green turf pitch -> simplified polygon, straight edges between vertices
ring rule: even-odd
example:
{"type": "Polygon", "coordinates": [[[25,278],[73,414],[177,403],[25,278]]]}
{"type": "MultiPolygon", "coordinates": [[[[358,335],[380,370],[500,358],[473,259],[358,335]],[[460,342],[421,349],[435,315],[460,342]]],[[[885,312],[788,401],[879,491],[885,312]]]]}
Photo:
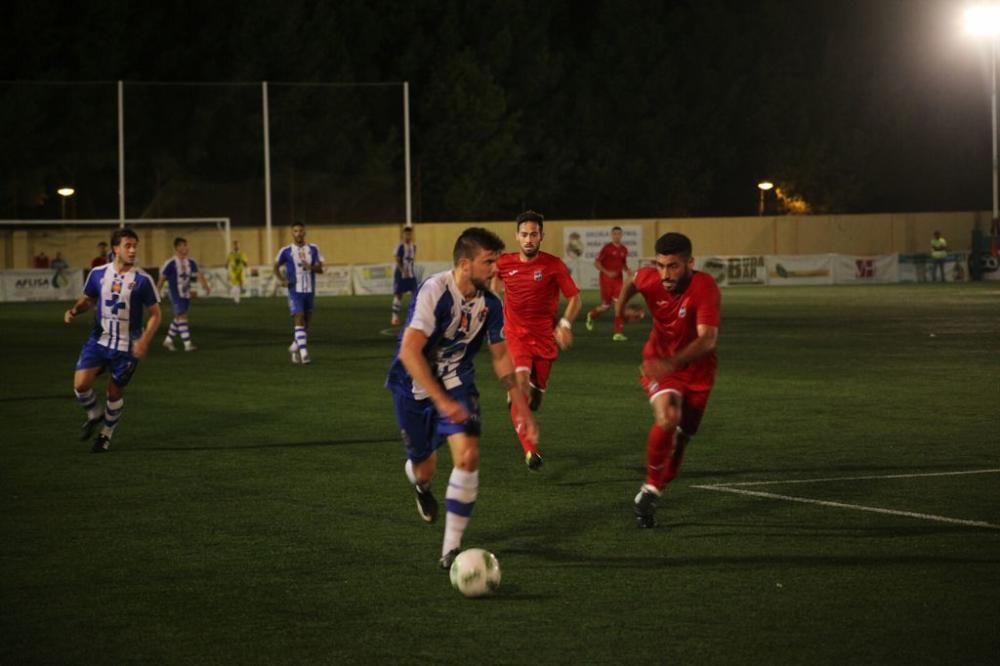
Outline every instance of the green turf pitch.
{"type": "MultiPolygon", "coordinates": [[[[499,595],[479,602],[463,599],[436,568],[443,527],[420,522],[403,471],[403,458],[388,394],[382,385],[395,340],[380,333],[390,319],[388,298],[318,299],[308,368],[289,364],[290,325],[284,300],[195,301],[191,324],[199,352],[169,354],[157,342],[128,389],[124,415],[108,455],[94,455],[75,438],[83,417],[70,392],[72,368],[88,324],[62,324],[63,303],[0,306],[4,382],[0,388],[0,567],[0,664],[633,663],[853,664],[994,663],[1000,653],[1000,529],[853,508],[864,507],[1000,525],[1000,474],[916,476],[1000,468],[1000,285],[975,285],[738,289],[725,290],[718,379],[705,421],[682,472],[662,500],[657,530],[634,529],[629,505],[642,479],[649,408],[635,380],[648,320],[627,326],[628,343],[611,343],[611,319],[599,319],[592,334],[577,324],[575,347],[558,360],[539,420],[546,466],[537,475],[526,470],[489,363],[479,363],[484,425],[479,500],[464,543],[496,552],[504,573],[499,595]],[[820,502],[812,503],[699,488],[720,485],[820,502]],[[749,482],[831,478],[823,483],[738,486],[749,482]]],[[[441,497],[449,467],[444,459],[435,487],[441,497]]]]}

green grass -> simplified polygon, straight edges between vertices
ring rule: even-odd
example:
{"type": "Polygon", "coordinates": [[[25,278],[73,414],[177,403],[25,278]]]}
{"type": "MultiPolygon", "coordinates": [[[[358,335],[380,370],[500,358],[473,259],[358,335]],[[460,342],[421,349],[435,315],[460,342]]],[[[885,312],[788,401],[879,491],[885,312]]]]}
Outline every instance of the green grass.
{"type": "MultiPolygon", "coordinates": [[[[657,530],[634,529],[629,504],[642,480],[649,409],[636,377],[646,323],[631,326],[628,343],[612,344],[608,318],[589,334],[578,325],[576,346],[558,361],[539,421],[547,464],[538,475],[526,471],[489,363],[479,364],[484,418],[480,497],[465,542],[497,553],[504,572],[499,596],[474,602],[461,597],[436,568],[443,526],[421,524],[402,470],[403,456],[383,379],[395,341],[379,333],[389,319],[387,298],[320,299],[311,340],[313,366],[288,364],[289,321],[283,300],[196,303],[191,314],[197,354],[167,353],[158,344],[127,390],[125,412],[110,453],[99,457],[75,439],[83,415],[72,398],[70,375],[87,326],[61,324],[62,304],[3,305],[0,315],[6,379],[1,388],[0,664],[189,663],[493,663],[802,663],[988,663],[1000,653],[1000,530],[703,490],[698,485],[796,479],[917,474],[1000,468],[1000,289],[991,284],[767,289],[725,290],[718,381],[700,434],[661,506],[657,530]]],[[[1000,524],[1000,475],[986,474],[753,486],[750,490],[1000,524]]],[[[450,466],[439,468],[438,495],[450,466]]]]}

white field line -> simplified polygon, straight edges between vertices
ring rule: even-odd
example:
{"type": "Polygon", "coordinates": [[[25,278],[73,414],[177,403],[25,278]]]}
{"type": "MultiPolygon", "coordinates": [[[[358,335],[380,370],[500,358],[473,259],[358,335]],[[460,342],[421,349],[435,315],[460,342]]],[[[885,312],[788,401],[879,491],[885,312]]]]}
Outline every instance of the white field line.
{"type": "Polygon", "coordinates": [[[890,515],[895,515],[943,523],[1000,530],[1000,525],[986,522],[961,519],[935,515],[823,500],[742,489],[734,486],[774,484],[805,483],[853,480],[887,479],[950,476],[972,474],[999,473],[1000,469],[953,472],[895,475],[869,476],[756,482],[704,485],[694,485],[693,488],[787,501],[890,515]]]}
{"type": "Polygon", "coordinates": [[[1000,468],[988,469],[944,472],[927,473],[859,476],[806,479],[760,481],[752,482],[741,482],[714,484],[695,486],[701,488],[723,487],[728,488],[762,485],[795,484],[803,484],[829,482],[860,480],[902,479],[911,478],[936,477],[996,473],[1000,473],[1000,468]]]}

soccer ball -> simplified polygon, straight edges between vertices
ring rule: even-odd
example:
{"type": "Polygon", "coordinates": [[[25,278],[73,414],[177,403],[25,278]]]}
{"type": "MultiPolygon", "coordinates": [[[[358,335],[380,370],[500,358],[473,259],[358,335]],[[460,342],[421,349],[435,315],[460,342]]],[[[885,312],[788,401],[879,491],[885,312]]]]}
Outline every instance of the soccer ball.
{"type": "Polygon", "coordinates": [[[498,560],[491,552],[478,548],[472,548],[462,552],[455,558],[450,569],[450,578],[452,586],[466,597],[474,598],[491,595],[498,589],[501,581],[501,572],[498,560]]]}

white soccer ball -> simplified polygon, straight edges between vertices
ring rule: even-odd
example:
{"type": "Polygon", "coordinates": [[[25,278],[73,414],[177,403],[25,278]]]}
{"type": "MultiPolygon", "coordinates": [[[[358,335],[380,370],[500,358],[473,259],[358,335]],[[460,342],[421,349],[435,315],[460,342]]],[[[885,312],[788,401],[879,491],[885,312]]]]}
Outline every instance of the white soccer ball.
{"type": "Polygon", "coordinates": [[[501,581],[501,571],[498,559],[491,553],[481,548],[472,548],[461,552],[455,559],[450,569],[450,579],[453,587],[467,597],[473,598],[491,595],[498,589],[501,581]]]}

